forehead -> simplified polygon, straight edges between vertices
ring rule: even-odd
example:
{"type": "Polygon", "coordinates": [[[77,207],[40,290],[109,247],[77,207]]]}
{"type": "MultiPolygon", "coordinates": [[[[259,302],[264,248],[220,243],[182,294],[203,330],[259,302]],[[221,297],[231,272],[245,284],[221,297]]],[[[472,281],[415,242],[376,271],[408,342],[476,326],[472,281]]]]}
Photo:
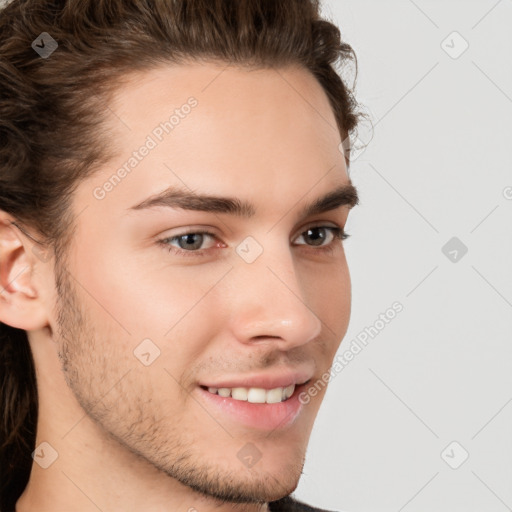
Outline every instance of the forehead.
{"type": "Polygon", "coordinates": [[[171,184],[208,193],[231,195],[236,194],[247,199],[259,196],[284,204],[284,195],[294,202],[315,187],[317,196],[347,180],[345,161],[339,149],[340,137],[332,110],[324,90],[309,71],[296,67],[269,69],[248,69],[213,63],[191,63],[179,65],[167,65],[130,75],[116,91],[110,103],[107,124],[109,137],[117,152],[116,157],[89,181],[81,191],[86,202],[91,203],[94,188],[108,186],[104,201],[92,201],[94,208],[127,208],[171,184]]]}
{"type": "Polygon", "coordinates": [[[203,110],[232,110],[232,115],[237,112],[236,107],[243,107],[243,113],[251,115],[261,114],[267,110],[266,106],[276,102],[281,103],[285,109],[292,106],[295,116],[307,116],[313,111],[335,131],[336,126],[327,97],[322,87],[310,71],[297,65],[289,65],[285,67],[263,68],[237,67],[236,65],[217,62],[201,62],[191,61],[185,64],[162,64],[156,67],[134,72],[124,76],[112,99],[111,109],[128,121],[139,120],[140,114],[144,113],[150,116],[153,107],[160,107],[164,104],[178,106],[180,100],[192,94],[201,101],[203,110]],[[143,100],[144,110],[137,109],[139,100],[143,100]]]}

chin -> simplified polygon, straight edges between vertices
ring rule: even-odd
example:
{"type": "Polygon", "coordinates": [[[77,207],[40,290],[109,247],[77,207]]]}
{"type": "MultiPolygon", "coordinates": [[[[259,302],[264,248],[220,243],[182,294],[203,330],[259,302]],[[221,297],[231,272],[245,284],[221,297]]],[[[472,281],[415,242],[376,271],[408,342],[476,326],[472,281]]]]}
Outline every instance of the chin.
{"type": "Polygon", "coordinates": [[[266,440],[244,441],[233,439],[230,447],[213,452],[211,443],[208,450],[202,443],[181,447],[180,453],[167,453],[163,458],[161,453],[158,462],[147,460],[165,474],[203,496],[224,502],[241,503],[264,503],[277,500],[291,494],[297,487],[304,467],[306,444],[286,443],[266,440]],[[253,457],[247,460],[247,454],[253,457]]]}
{"type": "MultiPolygon", "coordinates": [[[[196,470],[193,474],[181,475],[181,482],[203,496],[223,502],[240,503],[264,503],[280,499],[290,494],[297,488],[302,471],[302,467],[289,467],[278,472],[267,471],[264,467],[244,474],[240,471],[227,471],[221,468],[211,468],[204,473],[196,470]]],[[[175,472],[170,472],[169,476],[176,478],[175,472]]]]}

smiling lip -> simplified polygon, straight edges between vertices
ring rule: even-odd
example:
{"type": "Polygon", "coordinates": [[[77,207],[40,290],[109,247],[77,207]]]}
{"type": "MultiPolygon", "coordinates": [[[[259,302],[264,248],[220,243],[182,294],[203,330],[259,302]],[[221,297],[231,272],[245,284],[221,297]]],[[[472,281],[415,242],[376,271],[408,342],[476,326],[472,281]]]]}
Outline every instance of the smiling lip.
{"type": "Polygon", "coordinates": [[[246,374],[242,376],[221,377],[200,382],[196,389],[197,397],[220,423],[232,423],[252,429],[267,431],[281,430],[291,426],[299,416],[304,407],[299,398],[299,394],[305,389],[306,385],[313,377],[313,372],[305,369],[299,370],[291,370],[287,368],[275,369],[270,373],[246,374]],[[295,384],[295,390],[289,398],[281,402],[273,403],[252,403],[248,401],[238,400],[229,396],[225,397],[209,392],[207,388],[262,388],[268,390],[281,387],[283,388],[295,384]]]}
{"type": "Polygon", "coordinates": [[[229,430],[231,424],[261,431],[270,431],[283,430],[292,426],[305,406],[299,399],[299,395],[305,389],[307,384],[295,387],[294,393],[287,400],[276,403],[254,403],[238,400],[231,397],[224,397],[212,393],[200,386],[196,388],[197,399],[217,422],[229,430]]]}
{"type": "Polygon", "coordinates": [[[285,387],[294,384],[298,386],[303,384],[312,378],[312,372],[306,370],[298,371],[283,370],[279,371],[274,370],[272,374],[268,373],[250,374],[239,377],[221,377],[218,379],[214,379],[207,381],[203,381],[199,383],[200,386],[216,388],[237,388],[237,387],[270,389],[281,387],[285,387]]]}

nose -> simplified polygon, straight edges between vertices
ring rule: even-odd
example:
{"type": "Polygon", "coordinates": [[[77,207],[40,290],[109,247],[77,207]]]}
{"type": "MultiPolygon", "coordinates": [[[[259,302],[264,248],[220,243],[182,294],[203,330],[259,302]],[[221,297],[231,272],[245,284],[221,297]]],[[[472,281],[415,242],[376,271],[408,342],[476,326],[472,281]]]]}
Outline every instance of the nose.
{"type": "Polygon", "coordinates": [[[270,343],[284,351],[306,344],[318,337],[322,329],[322,321],[308,303],[291,255],[287,258],[283,256],[278,262],[275,258],[271,260],[261,257],[250,265],[241,261],[232,272],[236,285],[231,289],[231,331],[238,341],[245,344],[270,343]]]}

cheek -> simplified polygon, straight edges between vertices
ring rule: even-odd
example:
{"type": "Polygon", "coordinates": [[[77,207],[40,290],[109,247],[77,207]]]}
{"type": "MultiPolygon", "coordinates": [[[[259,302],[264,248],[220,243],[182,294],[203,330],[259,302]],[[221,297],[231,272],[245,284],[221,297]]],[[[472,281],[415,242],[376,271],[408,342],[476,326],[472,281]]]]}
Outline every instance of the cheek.
{"type": "Polygon", "coordinates": [[[179,368],[189,366],[215,332],[220,321],[209,293],[231,267],[225,263],[206,265],[170,266],[165,258],[165,252],[138,257],[131,254],[124,258],[106,249],[101,256],[82,260],[77,279],[86,284],[84,299],[100,335],[108,333],[109,353],[117,352],[118,359],[139,364],[138,355],[150,353],[145,359],[154,360],[156,365],[164,363],[166,367],[179,376],[179,368]]]}
{"type": "Polygon", "coordinates": [[[351,283],[349,271],[345,257],[337,259],[335,263],[322,265],[311,265],[303,270],[301,278],[307,292],[308,304],[322,321],[325,333],[328,338],[334,337],[338,346],[347,330],[351,311],[351,283]]]}
{"type": "MultiPolygon", "coordinates": [[[[138,247],[128,240],[125,232],[120,228],[107,227],[101,220],[100,211],[95,211],[93,215],[97,218],[97,233],[93,237],[90,232],[91,228],[84,223],[77,232],[77,240],[87,240],[87,243],[74,243],[72,266],[74,276],[85,292],[84,296],[90,306],[98,325],[109,326],[124,338],[129,339],[131,344],[146,338],[164,339],[173,327],[191,311],[214,283],[222,269],[216,272],[210,267],[207,272],[201,272],[198,266],[183,266],[173,265],[172,257],[162,248],[155,243],[144,248],[138,247]]],[[[108,210],[103,215],[107,216],[108,210]]]]}
{"type": "Polygon", "coordinates": [[[108,429],[124,437],[136,422],[138,431],[155,434],[161,428],[166,418],[173,417],[173,429],[186,414],[188,395],[188,371],[194,367],[200,353],[207,346],[212,326],[206,317],[207,311],[201,308],[201,295],[205,294],[204,290],[188,286],[184,274],[174,277],[173,287],[183,286],[187,293],[183,293],[179,299],[168,291],[174,289],[161,279],[152,287],[142,280],[138,282],[125,276],[126,266],[118,273],[109,269],[104,259],[103,265],[93,269],[86,265],[82,268],[83,274],[75,273],[74,278],[80,282],[89,271],[86,292],[78,285],[76,295],[65,310],[64,337],[74,341],[67,344],[67,371],[71,386],[84,409],[108,429]],[[84,312],[79,323],[76,311],[84,312]]]}

